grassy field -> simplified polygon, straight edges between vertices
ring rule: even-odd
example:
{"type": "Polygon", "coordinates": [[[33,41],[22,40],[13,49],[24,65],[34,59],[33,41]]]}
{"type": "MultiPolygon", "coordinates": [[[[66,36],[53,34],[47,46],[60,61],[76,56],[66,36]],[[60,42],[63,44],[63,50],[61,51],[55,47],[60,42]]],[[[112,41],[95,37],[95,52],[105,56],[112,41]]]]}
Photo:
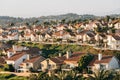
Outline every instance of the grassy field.
{"type": "Polygon", "coordinates": [[[16,76],[12,74],[0,74],[0,80],[29,80],[25,77],[22,77],[16,76]]]}

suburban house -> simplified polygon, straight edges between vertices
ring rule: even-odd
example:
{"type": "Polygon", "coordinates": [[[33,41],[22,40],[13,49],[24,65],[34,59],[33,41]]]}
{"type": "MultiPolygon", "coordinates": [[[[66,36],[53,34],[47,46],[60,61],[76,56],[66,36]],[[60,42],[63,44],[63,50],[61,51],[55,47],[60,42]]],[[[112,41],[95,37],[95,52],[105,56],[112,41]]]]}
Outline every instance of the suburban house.
{"type": "Polygon", "coordinates": [[[30,70],[33,71],[39,71],[37,70],[41,69],[41,63],[44,59],[45,61],[45,58],[41,56],[37,56],[33,57],[28,59],[30,60],[26,60],[19,65],[19,69],[17,69],[17,71],[24,72],[29,72],[30,70]]]}
{"type": "Polygon", "coordinates": [[[51,35],[47,33],[45,35],[46,40],[47,39],[51,38],[51,35]]]}
{"type": "Polygon", "coordinates": [[[73,68],[78,67],[78,63],[80,59],[80,57],[84,55],[86,53],[76,52],[72,52],[74,53],[68,52],[66,54],[66,59],[64,61],[63,68],[62,69],[64,70],[68,70],[73,68]]]}
{"type": "Polygon", "coordinates": [[[19,51],[19,52],[24,50],[28,50],[28,48],[26,47],[14,45],[10,48],[5,50],[3,50],[3,53],[6,55],[10,55],[8,54],[12,55],[19,51]]]}
{"type": "Polygon", "coordinates": [[[65,25],[60,25],[57,27],[57,31],[60,31],[65,29],[65,25]]]}
{"type": "Polygon", "coordinates": [[[76,38],[78,42],[82,42],[93,41],[95,40],[95,33],[91,31],[87,30],[82,30],[84,31],[81,31],[76,34],[76,38]]]}
{"type": "Polygon", "coordinates": [[[8,41],[9,40],[7,35],[0,35],[0,40],[3,41],[8,41]]]}
{"type": "Polygon", "coordinates": [[[104,34],[96,34],[95,36],[95,40],[98,41],[106,39],[106,35],[104,34]]]}
{"type": "Polygon", "coordinates": [[[44,42],[44,35],[43,34],[39,34],[38,37],[38,41],[42,42],[43,40],[44,42]]]}
{"type": "Polygon", "coordinates": [[[32,30],[35,32],[38,32],[42,30],[42,26],[34,26],[32,30]]]}
{"type": "Polygon", "coordinates": [[[96,23],[94,22],[90,22],[88,25],[87,23],[85,29],[88,30],[93,30],[98,27],[96,23]]]}
{"type": "Polygon", "coordinates": [[[24,35],[20,34],[19,37],[19,41],[24,41],[25,40],[24,35]]]}
{"type": "Polygon", "coordinates": [[[20,53],[16,53],[12,55],[9,53],[8,54],[7,58],[4,60],[6,60],[6,64],[10,65],[14,65],[13,66],[15,70],[19,69],[19,65],[24,61],[28,59],[29,57],[28,58],[29,55],[23,52],[18,52],[20,53]]]}
{"type": "Polygon", "coordinates": [[[118,22],[114,25],[115,27],[114,28],[116,29],[120,29],[120,22],[118,22]]]}
{"type": "Polygon", "coordinates": [[[63,40],[61,41],[65,41],[65,42],[69,40],[74,41],[75,41],[74,37],[75,39],[75,34],[67,32],[66,31],[63,35],[63,40]]]}
{"type": "Polygon", "coordinates": [[[108,48],[118,50],[120,50],[120,35],[116,35],[115,34],[111,35],[107,35],[107,42],[108,48]]]}
{"type": "Polygon", "coordinates": [[[30,55],[30,57],[32,57],[38,55],[39,56],[42,52],[39,48],[35,47],[29,47],[19,46],[13,45],[13,46],[9,48],[2,51],[2,53],[8,56],[11,55],[9,56],[16,54],[18,52],[24,52],[30,55]],[[33,55],[33,53],[34,53],[34,54],[33,55]]]}
{"type": "Polygon", "coordinates": [[[39,36],[36,34],[31,34],[31,36],[30,40],[33,41],[38,41],[39,40],[39,36]]]}
{"type": "Polygon", "coordinates": [[[30,41],[31,39],[31,33],[25,33],[24,38],[26,39],[24,40],[30,41]]]}
{"type": "Polygon", "coordinates": [[[84,53],[78,52],[76,52],[72,53],[67,51],[65,55],[62,56],[60,52],[59,55],[60,56],[53,58],[49,58],[41,62],[41,67],[42,71],[51,70],[59,69],[62,68],[62,70],[68,70],[74,68],[78,66],[78,62],[80,58],[84,53]]]}
{"type": "Polygon", "coordinates": [[[95,41],[95,37],[94,39],[95,35],[95,34],[91,32],[87,32],[87,33],[83,35],[83,42],[86,42],[89,41],[87,42],[91,41],[89,42],[95,41]]]}
{"type": "Polygon", "coordinates": [[[62,40],[64,31],[62,30],[60,31],[54,32],[52,35],[52,37],[57,39],[61,38],[62,40]]]}
{"type": "Polygon", "coordinates": [[[18,33],[16,33],[8,35],[8,39],[11,40],[19,40],[19,36],[18,33]]]}
{"type": "Polygon", "coordinates": [[[41,62],[41,67],[42,71],[52,70],[59,69],[60,69],[60,67],[63,63],[63,61],[62,61],[57,58],[49,58],[41,62]]]}
{"type": "Polygon", "coordinates": [[[93,60],[92,60],[88,66],[88,70],[89,69],[93,71],[105,69],[106,70],[114,69],[118,69],[120,67],[119,64],[120,66],[119,61],[115,56],[107,55],[98,54],[98,56],[96,55],[93,60]]]}

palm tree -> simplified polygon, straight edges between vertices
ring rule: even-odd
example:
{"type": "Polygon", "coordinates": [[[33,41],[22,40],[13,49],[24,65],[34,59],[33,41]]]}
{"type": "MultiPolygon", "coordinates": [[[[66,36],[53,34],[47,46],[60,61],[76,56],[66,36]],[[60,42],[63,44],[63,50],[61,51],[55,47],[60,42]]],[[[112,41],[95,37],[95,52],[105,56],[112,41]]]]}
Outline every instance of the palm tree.
{"type": "Polygon", "coordinates": [[[90,75],[88,80],[112,80],[113,77],[109,71],[105,70],[100,70],[96,72],[94,72],[94,73],[91,77],[90,75]]]}
{"type": "Polygon", "coordinates": [[[59,80],[65,80],[66,76],[67,76],[66,72],[60,71],[62,72],[60,72],[56,75],[59,80]]]}
{"type": "Polygon", "coordinates": [[[48,80],[59,80],[59,78],[54,74],[56,73],[51,73],[51,76],[50,74],[48,80]]]}
{"type": "Polygon", "coordinates": [[[40,72],[38,75],[38,79],[41,80],[46,80],[50,77],[49,76],[46,72],[40,72]]]}
{"type": "Polygon", "coordinates": [[[70,70],[72,71],[68,72],[66,77],[65,80],[84,80],[84,79],[83,75],[78,74],[78,71],[76,71],[70,70]]]}
{"type": "Polygon", "coordinates": [[[120,80],[120,70],[118,73],[117,71],[114,75],[114,79],[112,80],[120,80]]]}
{"type": "Polygon", "coordinates": [[[48,78],[50,78],[48,74],[44,72],[40,72],[37,76],[37,74],[32,74],[29,76],[29,80],[51,80],[48,78]]]}
{"type": "Polygon", "coordinates": [[[34,74],[32,74],[29,76],[29,80],[38,80],[38,75],[34,74]]]}

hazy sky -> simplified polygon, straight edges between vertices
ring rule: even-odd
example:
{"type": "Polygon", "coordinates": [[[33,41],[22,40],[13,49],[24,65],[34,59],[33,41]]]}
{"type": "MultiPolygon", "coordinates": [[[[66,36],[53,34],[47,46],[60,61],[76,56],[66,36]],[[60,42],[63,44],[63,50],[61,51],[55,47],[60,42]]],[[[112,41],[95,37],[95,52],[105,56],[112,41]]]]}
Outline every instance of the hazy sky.
{"type": "Polygon", "coordinates": [[[103,15],[112,11],[118,10],[116,9],[120,10],[120,0],[0,0],[0,16],[7,16],[24,17],[34,17],[50,15],[56,15],[68,13],[87,14],[103,15]]]}

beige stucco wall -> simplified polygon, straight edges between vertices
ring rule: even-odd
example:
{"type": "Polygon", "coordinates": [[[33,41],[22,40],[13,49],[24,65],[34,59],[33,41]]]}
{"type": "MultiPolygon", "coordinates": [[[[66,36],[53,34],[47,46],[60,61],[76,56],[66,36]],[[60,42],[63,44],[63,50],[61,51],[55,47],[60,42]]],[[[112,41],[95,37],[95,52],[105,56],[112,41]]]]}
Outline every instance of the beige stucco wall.
{"type": "Polygon", "coordinates": [[[46,59],[46,60],[42,61],[41,63],[41,67],[42,71],[46,70],[47,69],[53,70],[58,68],[59,67],[55,64],[57,63],[55,63],[49,59],[46,59]],[[48,64],[47,61],[47,60],[48,60],[48,64]],[[50,64],[50,68],[49,66],[50,64]]]}

